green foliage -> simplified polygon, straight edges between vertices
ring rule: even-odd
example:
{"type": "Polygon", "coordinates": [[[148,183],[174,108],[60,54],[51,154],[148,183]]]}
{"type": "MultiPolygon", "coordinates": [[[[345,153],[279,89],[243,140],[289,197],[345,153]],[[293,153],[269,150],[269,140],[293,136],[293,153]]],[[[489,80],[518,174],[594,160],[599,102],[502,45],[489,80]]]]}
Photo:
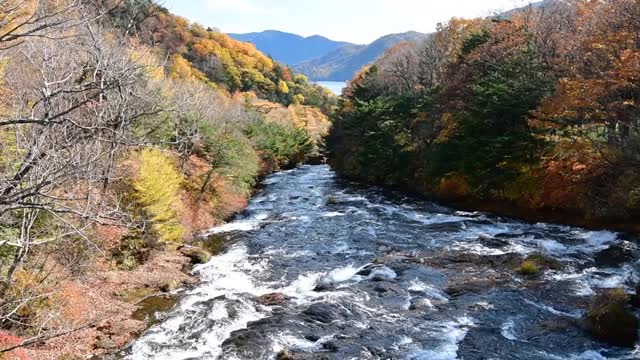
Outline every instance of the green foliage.
{"type": "Polygon", "coordinates": [[[390,95],[379,89],[384,86],[369,79],[384,76],[375,64],[354,80],[347,99],[334,119],[334,125],[327,142],[334,165],[345,174],[364,180],[387,185],[407,185],[432,190],[452,174],[465,179],[469,192],[478,197],[500,196],[508,184],[521,176],[522,170],[539,158],[541,143],[529,128],[528,121],[530,114],[551,91],[552,85],[543,62],[529,40],[512,55],[497,60],[477,52],[492,40],[492,34],[485,30],[471,35],[462,43],[462,55],[449,65],[452,73],[459,72],[460,81],[430,90],[418,90],[390,95]]]}
{"type": "Polygon", "coordinates": [[[516,272],[522,275],[535,275],[539,273],[540,271],[539,267],[537,266],[535,262],[531,261],[524,261],[516,270],[516,272]]]}
{"type": "Polygon", "coordinates": [[[282,169],[291,168],[303,162],[313,149],[313,143],[306,130],[282,125],[277,123],[260,120],[249,126],[246,133],[248,137],[254,141],[262,159],[276,169],[282,169]]]}
{"type": "Polygon", "coordinates": [[[526,261],[533,263],[540,268],[554,270],[561,270],[563,267],[562,263],[558,260],[548,255],[541,253],[534,253],[527,256],[526,261]]]}
{"type": "Polygon", "coordinates": [[[115,252],[113,257],[115,266],[119,269],[124,270],[133,270],[145,262],[149,257],[151,249],[155,246],[156,242],[152,237],[142,231],[137,230],[133,230],[122,238],[118,248],[115,252]]]}
{"type": "Polygon", "coordinates": [[[471,94],[467,102],[466,109],[457,115],[461,126],[461,135],[440,150],[454,152],[447,157],[450,170],[460,170],[469,177],[478,196],[490,195],[491,191],[518,177],[518,169],[521,164],[533,161],[538,153],[539,143],[530,130],[527,122],[529,113],[537,108],[541,101],[551,90],[551,83],[544,73],[544,68],[539,57],[530,48],[521,55],[505,63],[487,66],[483,71],[487,74],[480,77],[471,87],[471,94]]]}
{"type": "Polygon", "coordinates": [[[350,152],[347,161],[341,168],[345,169],[349,174],[366,180],[386,184],[394,184],[410,178],[412,174],[411,165],[416,159],[416,150],[413,143],[412,131],[414,127],[415,117],[420,113],[429,109],[431,105],[430,98],[410,96],[398,96],[396,97],[382,97],[367,101],[356,100],[354,110],[345,117],[335,119],[335,129],[327,144],[334,153],[341,153],[338,148],[345,137],[353,142],[345,152],[350,152]]]}
{"type": "Polygon", "coordinates": [[[147,148],[140,151],[136,158],[139,163],[138,172],[132,181],[133,192],[132,196],[145,221],[149,221],[153,230],[161,242],[181,242],[184,235],[184,229],[178,218],[178,212],[182,206],[179,192],[182,182],[182,176],[178,171],[172,159],[159,150],[147,148]]]}
{"type": "Polygon", "coordinates": [[[259,158],[250,141],[242,134],[237,131],[214,126],[210,123],[204,123],[199,126],[203,139],[200,154],[209,160],[214,170],[231,180],[231,182],[241,193],[248,194],[254,186],[259,170],[259,158]]]}
{"type": "Polygon", "coordinates": [[[464,55],[469,54],[481,46],[488,42],[491,37],[490,31],[484,30],[480,30],[482,31],[475,32],[471,34],[463,41],[462,48],[462,54],[464,55]]]}

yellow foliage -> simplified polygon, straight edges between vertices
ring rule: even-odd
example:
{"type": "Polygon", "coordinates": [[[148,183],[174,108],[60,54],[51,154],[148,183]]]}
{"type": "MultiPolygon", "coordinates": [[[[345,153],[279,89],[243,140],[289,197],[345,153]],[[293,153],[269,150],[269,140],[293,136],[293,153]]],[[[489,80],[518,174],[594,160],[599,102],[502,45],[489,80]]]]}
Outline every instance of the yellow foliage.
{"type": "Polygon", "coordinates": [[[205,82],[209,84],[210,82],[204,73],[194,68],[191,63],[179,54],[174,54],[171,58],[169,69],[169,77],[175,80],[193,81],[197,81],[197,80],[205,82]]]}
{"type": "Polygon", "coordinates": [[[179,194],[183,178],[177,169],[173,160],[162,152],[155,149],[144,149],[138,154],[140,166],[137,175],[133,181],[134,195],[135,200],[153,223],[153,228],[159,236],[159,240],[165,242],[181,242],[184,236],[184,228],[178,220],[178,213],[182,208],[182,203],[179,194]]]}
{"type": "Polygon", "coordinates": [[[282,80],[280,80],[278,84],[278,88],[279,92],[283,93],[284,94],[288,94],[289,92],[289,88],[286,82],[282,80]]]}
{"type": "Polygon", "coordinates": [[[19,300],[32,298],[32,300],[28,301],[17,310],[16,314],[24,318],[31,320],[36,319],[41,312],[49,307],[49,298],[46,296],[35,297],[35,293],[42,288],[42,284],[45,280],[44,273],[38,273],[22,269],[15,272],[12,285],[9,289],[7,298],[19,300]]]}
{"type": "Polygon", "coordinates": [[[295,94],[293,98],[293,102],[295,105],[299,105],[304,103],[305,99],[303,95],[301,94],[295,94]]]}

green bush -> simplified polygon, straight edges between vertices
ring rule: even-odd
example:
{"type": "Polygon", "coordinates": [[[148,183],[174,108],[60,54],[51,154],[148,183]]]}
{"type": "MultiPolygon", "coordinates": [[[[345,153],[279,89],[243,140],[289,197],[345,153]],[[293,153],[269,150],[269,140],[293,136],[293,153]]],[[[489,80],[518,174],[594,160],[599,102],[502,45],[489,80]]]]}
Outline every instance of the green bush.
{"type": "Polygon", "coordinates": [[[226,129],[222,127],[216,127],[209,123],[203,123],[200,127],[202,138],[202,146],[198,153],[208,160],[215,171],[229,179],[236,189],[245,194],[249,193],[255,184],[259,171],[259,164],[260,160],[249,139],[243,134],[234,130],[226,129]]]}
{"type": "Polygon", "coordinates": [[[271,122],[260,120],[250,125],[246,132],[248,137],[253,140],[263,160],[268,164],[272,165],[274,169],[285,169],[294,167],[305,161],[307,157],[313,150],[313,143],[306,130],[298,128],[286,126],[271,122]]]}
{"type": "Polygon", "coordinates": [[[147,236],[141,231],[131,231],[120,240],[120,244],[113,257],[115,265],[118,269],[125,270],[132,270],[139,266],[148,260],[151,250],[157,243],[154,241],[152,236],[147,236]]]}

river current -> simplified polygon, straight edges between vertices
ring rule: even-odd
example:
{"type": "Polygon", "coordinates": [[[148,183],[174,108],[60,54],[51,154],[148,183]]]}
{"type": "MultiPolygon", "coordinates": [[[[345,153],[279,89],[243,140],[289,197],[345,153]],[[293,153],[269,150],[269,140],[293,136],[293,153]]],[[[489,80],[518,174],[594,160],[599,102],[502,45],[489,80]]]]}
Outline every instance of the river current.
{"type": "Polygon", "coordinates": [[[328,166],[306,166],[267,177],[263,188],[251,201],[248,209],[233,222],[210,231],[227,238],[227,250],[194,270],[201,280],[199,286],[183,291],[179,305],[126,350],[125,360],[159,359],[273,359],[284,348],[294,359],[396,359],[419,360],[477,359],[640,359],[640,349],[614,348],[594,341],[580,323],[592,295],[602,288],[631,287],[640,280],[640,248],[636,239],[626,235],[550,224],[532,224],[483,213],[461,212],[420,199],[381,189],[363,187],[337,177],[328,166]],[[532,278],[519,275],[513,270],[526,255],[542,252],[561,261],[563,267],[532,278]]]}

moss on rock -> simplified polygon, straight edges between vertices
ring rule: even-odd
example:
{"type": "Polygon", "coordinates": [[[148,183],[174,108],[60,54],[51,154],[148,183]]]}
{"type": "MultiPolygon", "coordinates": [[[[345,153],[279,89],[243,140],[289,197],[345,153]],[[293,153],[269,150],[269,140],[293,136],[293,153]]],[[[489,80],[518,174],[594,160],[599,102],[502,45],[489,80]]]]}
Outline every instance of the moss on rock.
{"type": "Polygon", "coordinates": [[[195,247],[183,247],[179,250],[182,254],[190,259],[192,264],[204,264],[208,262],[211,258],[211,254],[207,251],[201,248],[195,247]]]}
{"type": "Polygon", "coordinates": [[[633,347],[638,338],[638,332],[639,326],[637,317],[627,308],[630,300],[629,296],[624,289],[615,289],[606,291],[595,296],[588,313],[586,319],[593,336],[597,339],[616,346],[633,347]]]}

